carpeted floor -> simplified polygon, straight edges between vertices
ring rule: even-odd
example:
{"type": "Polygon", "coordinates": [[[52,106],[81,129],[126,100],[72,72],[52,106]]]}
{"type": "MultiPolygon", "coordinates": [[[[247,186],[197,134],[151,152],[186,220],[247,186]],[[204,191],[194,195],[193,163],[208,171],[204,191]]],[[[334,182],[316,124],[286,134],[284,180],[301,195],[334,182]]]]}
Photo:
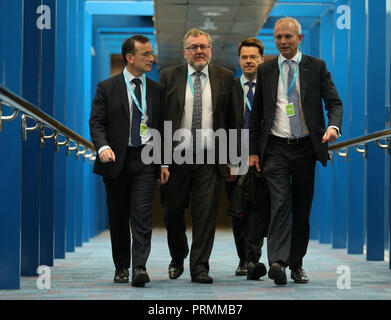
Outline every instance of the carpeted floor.
{"type": "MultiPolygon", "coordinates": [[[[135,288],[127,284],[113,284],[114,267],[112,261],[109,233],[105,232],[79,247],[75,252],[66,254],[66,259],[55,261],[54,266],[50,268],[50,289],[39,289],[37,285],[49,285],[49,282],[40,281],[37,277],[22,277],[20,290],[0,290],[0,300],[37,300],[42,299],[59,300],[98,300],[102,299],[109,300],[233,300],[350,300],[391,300],[391,272],[387,262],[367,262],[364,255],[346,255],[346,249],[331,249],[330,245],[320,244],[316,241],[311,241],[304,262],[304,267],[310,278],[309,284],[295,284],[290,279],[290,271],[287,269],[288,281],[287,286],[276,286],[272,280],[265,277],[258,281],[252,281],[233,275],[238,262],[231,230],[218,230],[210,262],[210,274],[214,279],[214,283],[210,285],[191,283],[187,258],[185,262],[185,272],[178,280],[169,280],[167,273],[167,267],[170,260],[166,238],[166,230],[156,229],[153,233],[152,249],[147,266],[151,281],[145,288],[135,288]],[[346,280],[349,275],[350,270],[350,290],[346,280]],[[343,273],[336,273],[340,267],[343,273]]],[[[261,261],[266,264],[266,246],[261,261]]],[[[191,232],[187,233],[191,241],[191,232]]]]}

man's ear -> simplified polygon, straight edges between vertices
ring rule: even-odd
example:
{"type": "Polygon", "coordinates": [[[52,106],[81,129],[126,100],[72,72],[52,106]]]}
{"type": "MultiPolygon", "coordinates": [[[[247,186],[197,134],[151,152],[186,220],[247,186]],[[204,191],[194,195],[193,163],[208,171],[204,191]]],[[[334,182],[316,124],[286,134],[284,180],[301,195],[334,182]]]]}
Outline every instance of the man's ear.
{"type": "Polygon", "coordinates": [[[133,63],[134,62],[133,59],[134,61],[134,56],[132,54],[128,53],[127,55],[126,53],[126,57],[127,63],[133,63]]]}

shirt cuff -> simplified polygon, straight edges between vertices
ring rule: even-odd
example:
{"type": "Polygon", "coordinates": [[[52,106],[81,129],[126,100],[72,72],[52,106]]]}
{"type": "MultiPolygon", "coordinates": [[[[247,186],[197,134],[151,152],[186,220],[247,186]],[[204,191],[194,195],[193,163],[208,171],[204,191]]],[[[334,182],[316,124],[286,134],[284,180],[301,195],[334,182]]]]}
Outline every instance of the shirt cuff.
{"type": "Polygon", "coordinates": [[[332,125],[332,126],[327,127],[329,128],[333,128],[337,130],[337,133],[339,137],[341,136],[340,131],[341,130],[337,127],[332,125]]]}
{"type": "Polygon", "coordinates": [[[103,150],[108,149],[112,149],[108,146],[105,146],[101,147],[98,151],[98,155],[100,155],[103,150]]]}

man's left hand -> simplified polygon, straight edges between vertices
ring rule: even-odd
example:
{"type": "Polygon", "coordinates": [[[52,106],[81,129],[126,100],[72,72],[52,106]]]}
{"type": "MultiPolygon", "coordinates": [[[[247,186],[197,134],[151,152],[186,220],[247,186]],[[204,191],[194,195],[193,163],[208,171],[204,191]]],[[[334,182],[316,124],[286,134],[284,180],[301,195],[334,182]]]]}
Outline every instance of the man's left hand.
{"type": "Polygon", "coordinates": [[[170,174],[169,169],[167,167],[163,167],[161,168],[160,179],[158,179],[158,183],[160,184],[164,184],[168,181],[170,174]]]}
{"type": "Polygon", "coordinates": [[[338,133],[336,129],[334,128],[328,128],[324,135],[323,135],[322,139],[322,143],[327,143],[325,142],[334,143],[338,138],[338,133]]]}

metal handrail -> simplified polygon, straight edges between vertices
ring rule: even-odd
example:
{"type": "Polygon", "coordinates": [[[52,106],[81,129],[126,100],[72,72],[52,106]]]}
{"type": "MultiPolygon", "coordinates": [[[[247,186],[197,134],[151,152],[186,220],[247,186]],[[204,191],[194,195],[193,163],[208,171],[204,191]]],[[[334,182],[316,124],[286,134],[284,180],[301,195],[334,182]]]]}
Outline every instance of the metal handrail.
{"type": "Polygon", "coordinates": [[[370,142],[376,142],[376,145],[380,148],[388,150],[391,146],[391,129],[383,130],[359,137],[343,141],[329,146],[329,152],[337,151],[337,154],[341,156],[346,157],[346,153],[339,151],[344,149],[348,150],[349,147],[353,147],[356,152],[362,153],[364,157],[366,157],[367,149],[366,145],[370,142]],[[380,143],[381,140],[386,140],[385,144],[380,143]]]}
{"type": "Polygon", "coordinates": [[[9,90],[1,86],[0,87],[0,132],[2,128],[2,121],[11,121],[16,119],[20,111],[22,114],[22,135],[23,139],[27,139],[27,132],[41,128],[41,144],[43,144],[44,140],[54,138],[56,143],[56,151],[58,150],[58,146],[67,145],[67,152],[75,150],[78,158],[79,155],[84,155],[84,159],[88,159],[93,160],[93,156],[96,151],[94,145],[90,142],[52,117],[47,114],[24,99],[18,96],[9,90]],[[1,105],[6,105],[14,110],[11,116],[3,116],[2,114],[1,105]],[[36,125],[30,128],[26,127],[26,116],[36,121],[36,125]],[[54,132],[49,136],[45,136],[45,126],[54,132]],[[58,142],[58,134],[62,135],[66,138],[66,142],[58,142]],[[76,145],[76,147],[69,147],[69,141],[73,141],[76,145]],[[78,149],[78,145],[83,146],[84,150],[80,152],[78,149]],[[91,151],[88,154],[87,150],[91,151]]]}

